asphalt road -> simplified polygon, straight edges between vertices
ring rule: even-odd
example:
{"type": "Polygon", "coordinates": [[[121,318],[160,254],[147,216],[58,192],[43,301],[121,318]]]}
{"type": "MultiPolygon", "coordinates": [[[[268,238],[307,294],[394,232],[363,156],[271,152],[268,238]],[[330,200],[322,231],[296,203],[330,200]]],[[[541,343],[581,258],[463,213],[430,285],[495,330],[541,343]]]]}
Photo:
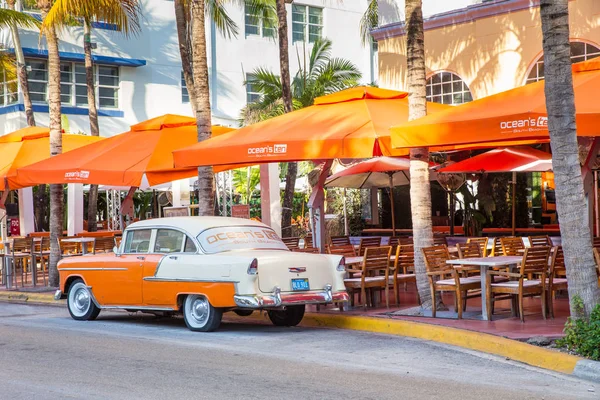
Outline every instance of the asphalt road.
{"type": "Polygon", "coordinates": [[[279,328],[259,323],[224,323],[218,332],[206,334],[189,332],[181,318],[160,318],[123,312],[103,312],[96,322],[80,322],[70,319],[66,310],[61,308],[0,303],[0,399],[283,399],[453,399],[600,399],[600,385],[529,367],[502,359],[418,340],[348,331],[302,328],[279,328]]]}

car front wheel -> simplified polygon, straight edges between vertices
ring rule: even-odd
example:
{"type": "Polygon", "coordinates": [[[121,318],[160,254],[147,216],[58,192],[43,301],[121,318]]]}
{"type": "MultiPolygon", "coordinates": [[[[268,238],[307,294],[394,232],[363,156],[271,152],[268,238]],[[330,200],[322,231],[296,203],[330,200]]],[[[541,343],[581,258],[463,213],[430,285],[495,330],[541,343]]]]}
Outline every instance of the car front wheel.
{"type": "Polygon", "coordinates": [[[100,308],[96,306],[96,305],[92,299],[92,295],[90,290],[80,278],[73,282],[73,283],[69,289],[67,303],[69,312],[72,318],[76,320],[94,320],[100,314],[100,308]]]}
{"type": "Polygon", "coordinates": [[[205,296],[198,295],[188,295],[185,299],[183,310],[184,319],[188,328],[193,331],[207,332],[211,332],[217,329],[221,323],[222,315],[222,311],[213,307],[205,296]]]}
{"type": "Polygon", "coordinates": [[[299,324],[302,320],[304,316],[305,310],[305,305],[299,305],[297,306],[289,306],[284,310],[272,310],[268,311],[269,318],[274,325],[279,326],[295,326],[299,324]]]}

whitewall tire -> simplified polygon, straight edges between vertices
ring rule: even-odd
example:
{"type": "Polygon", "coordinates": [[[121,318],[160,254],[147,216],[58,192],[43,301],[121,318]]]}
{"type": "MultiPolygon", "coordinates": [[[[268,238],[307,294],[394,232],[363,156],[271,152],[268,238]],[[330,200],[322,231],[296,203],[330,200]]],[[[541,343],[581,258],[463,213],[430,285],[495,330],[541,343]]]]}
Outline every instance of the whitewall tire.
{"type": "Polygon", "coordinates": [[[183,311],[184,319],[188,328],[193,331],[207,332],[211,332],[217,329],[221,323],[222,315],[222,310],[217,309],[212,306],[206,297],[199,295],[187,295],[184,302],[183,311]]]}
{"type": "Polygon", "coordinates": [[[67,301],[68,309],[72,318],[76,320],[94,320],[100,312],[100,308],[94,303],[92,294],[90,290],[81,279],[78,279],[73,282],[69,289],[67,301]]]}

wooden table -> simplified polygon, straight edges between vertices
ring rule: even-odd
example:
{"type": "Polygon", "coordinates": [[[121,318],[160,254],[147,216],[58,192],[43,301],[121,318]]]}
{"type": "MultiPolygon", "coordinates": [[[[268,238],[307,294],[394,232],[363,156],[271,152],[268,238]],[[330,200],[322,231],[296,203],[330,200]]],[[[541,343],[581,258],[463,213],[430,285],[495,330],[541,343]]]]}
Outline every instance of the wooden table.
{"type": "Polygon", "coordinates": [[[354,265],[361,264],[363,261],[364,257],[358,256],[354,256],[356,257],[345,257],[345,264],[348,265],[354,265]]]}
{"type": "Polygon", "coordinates": [[[522,256],[496,256],[494,257],[468,258],[462,259],[454,259],[446,261],[447,264],[459,266],[461,265],[476,266],[480,266],[482,315],[483,320],[489,320],[489,314],[490,310],[487,310],[487,299],[488,293],[486,292],[487,274],[490,267],[506,267],[513,268],[519,265],[522,260],[522,256]]]}
{"type": "Polygon", "coordinates": [[[62,242],[71,243],[76,243],[81,244],[82,254],[82,255],[86,255],[87,253],[87,245],[83,245],[89,243],[93,243],[95,240],[95,238],[87,237],[79,237],[77,238],[61,239],[62,242]]]}
{"type": "MultiPolygon", "coordinates": [[[[3,272],[5,280],[5,285],[7,289],[11,289],[12,285],[12,273],[14,269],[14,260],[11,262],[10,269],[6,258],[11,256],[11,247],[15,239],[9,239],[11,238],[0,241],[4,246],[4,252],[2,255],[2,263],[5,271],[3,272]]],[[[37,286],[37,265],[35,251],[34,247],[32,247],[31,252],[31,263],[33,286],[37,286]]],[[[32,238],[33,243],[41,243],[42,239],[40,236],[32,238]]]]}

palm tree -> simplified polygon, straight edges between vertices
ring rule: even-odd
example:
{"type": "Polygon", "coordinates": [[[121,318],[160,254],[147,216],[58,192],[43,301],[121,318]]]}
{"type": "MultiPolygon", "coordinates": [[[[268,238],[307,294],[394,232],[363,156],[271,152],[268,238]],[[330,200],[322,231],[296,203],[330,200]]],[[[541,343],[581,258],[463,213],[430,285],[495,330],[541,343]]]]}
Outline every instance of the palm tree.
{"type": "MultiPolygon", "coordinates": [[[[329,39],[322,39],[315,42],[309,58],[308,64],[299,69],[291,83],[291,90],[294,110],[313,105],[315,98],[351,87],[356,86],[361,78],[361,74],[358,68],[349,60],[331,57],[331,48],[332,44],[329,39]]],[[[247,105],[242,111],[241,119],[243,124],[250,124],[277,116],[285,113],[282,97],[282,91],[281,78],[265,68],[258,68],[250,74],[246,84],[251,84],[261,94],[261,98],[255,102],[247,105]]]]}
{"type": "MultiPolygon", "coordinates": [[[[410,150],[410,193],[414,243],[415,249],[415,269],[417,281],[417,286],[423,309],[430,309],[433,301],[442,301],[439,299],[432,299],[423,256],[421,249],[433,245],[431,210],[431,199],[429,175],[429,148],[416,148],[410,150]]],[[[427,114],[426,99],[426,77],[424,47],[424,36],[422,6],[422,0],[406,0],[405,7],[405,25],[407,41],[407,78],[409,113],[409,121],[422,117],[427,114]]]]}
{"type": "MultiPolygon", "coordinates": [[[[45,36],[48,50],[48,89],[50,144],[50,155],[54,156],[62,153],[61,99],[60,76],[60,61],[58,45],[58,37],[55,28],[51,26],[42,27],[41,33],[45,36]]],[[[52,184],[50,187],[50,237],[49,286],[58,286],[59,282],[59,278],[57,268],[57,264],[61,257],[58,239],[62,236],[63,229],[64,201],[63,184],[52,184]]],[[[37,0],[37,6],[41,11],[43,19],[47,16],[51,8],[52,0],[37,0]]]]}
{"type": "Polygon", "coordinates": [[[235,189],[235,192],[241,195],[241,200],[247,204],[250,204],[253,195],[256,187],[260,182],[260,171],[258,167],[254,166],[251,166],[246,168],[234,169],[232,172],[233,185],[235,189]]]}
{"type": "MultiPolygon", "coordinates": [[[[92,136],[100,136],[96,103],[91,35],[93,21],[101,21],[115,25],[118,30],[126,36],[139,33],[141,29],[139,18],[142,10],[138,0],[55,0],[43,22],[44,26],[52,26],[59,28],[72,24],[74,17],[82,19],[84,32],[83,43],[85,62],[87,92],[90,126],[90,132],[92,136]]],[[[88,231],[96,231],[98,189],[98,185],[91,185],[88,195],[88,231]]]]}
{"type": "Polygon", "coordinates": [[[600,295],[592,252],[590,228],[587,214],[581,211],[587,209],[580,166],[578,159],[578,148],[573,83],[571,69],[569,34],[569,15],[568,0],[541,0],[540,7],[542,26],[545,75],[545,93],[552,152],[552,160],[556,186],[557,212],[560,218],[560,227],[568,278],[571,314],[572,318],[589,317],[594,307],[600,303],[600,295]],[[583,301],[583,310],[577,307],[576,296],[583,301]]]}
{"type": "Polygon", "coordinates": [[[379,22],[379,13],[378,0],[369,0],[366,11],[361,18],[359,29],[360,28],[361,41],[365,46],[372,43],[371,31],[378,26],[379,22]]]}

